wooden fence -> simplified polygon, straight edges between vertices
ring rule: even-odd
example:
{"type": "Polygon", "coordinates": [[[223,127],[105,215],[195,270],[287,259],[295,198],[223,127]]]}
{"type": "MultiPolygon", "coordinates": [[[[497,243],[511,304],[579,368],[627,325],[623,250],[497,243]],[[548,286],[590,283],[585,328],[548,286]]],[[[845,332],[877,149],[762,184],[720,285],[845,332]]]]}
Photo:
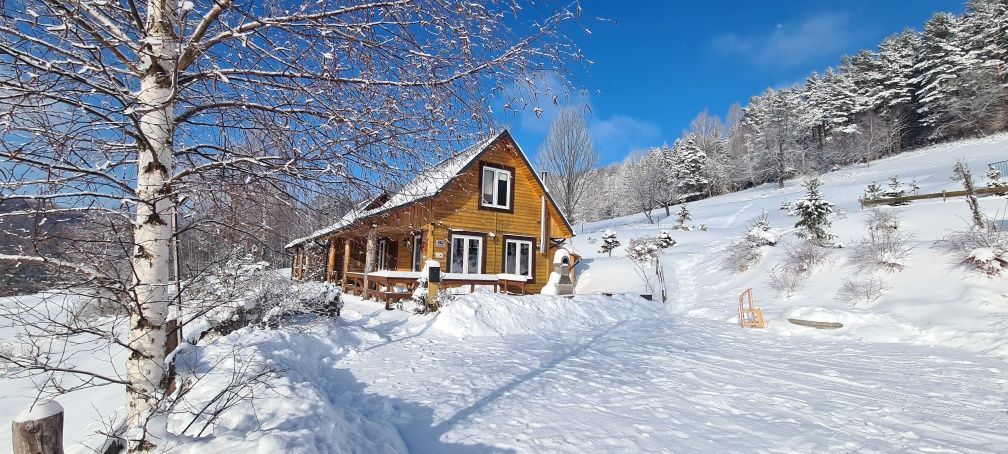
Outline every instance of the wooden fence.
{"type": "MultiPolygon", "coordinates": [[[[943,200],[952,197],[963,197],[967,195],[967,191],[963,190],[957,191],[945,191],[934,193],[912,195],[900,197],[894,197],[870,199],[859,199],[862,208],[878,205],[898,204],[918,200],[943,198],[943,200]]],[[[975,194],[979,195],[990,194],[1003,194],[1008,193],[1008,188],[977,188],[975,194]]]]}

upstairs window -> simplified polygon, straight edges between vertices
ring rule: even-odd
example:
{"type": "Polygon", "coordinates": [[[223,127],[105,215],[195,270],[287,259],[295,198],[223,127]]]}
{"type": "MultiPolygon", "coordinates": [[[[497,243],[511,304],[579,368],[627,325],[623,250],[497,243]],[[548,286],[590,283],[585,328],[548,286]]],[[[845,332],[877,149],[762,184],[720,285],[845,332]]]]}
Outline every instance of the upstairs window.
{"type": "Polygon", "coordinates": [[[482,187],[481,205],[485,207],[500,209],[510,209],[511,198],[512,173],[507,170],[487,166],[483,167],[481,188],[482,187]]]}

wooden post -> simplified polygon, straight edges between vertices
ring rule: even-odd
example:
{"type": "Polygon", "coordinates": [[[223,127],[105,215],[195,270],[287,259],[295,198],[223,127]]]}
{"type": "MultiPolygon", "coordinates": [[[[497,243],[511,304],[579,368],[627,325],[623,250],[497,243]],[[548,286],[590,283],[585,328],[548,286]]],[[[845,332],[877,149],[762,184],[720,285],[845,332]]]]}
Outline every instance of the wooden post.
{"type": "Polygon", "coordinates": [[[13,454],[63,454],[63,426],[64,412],[62,406],[52,400],[42,400],[27,408],[12,421],[12,434],[13,454]]]}
{"type": "Polygon", "coordinates": [[[336,269],[336,247],[335,238],[329,238],[328,242],[329,246],[329,254],[328,258],[326,275],[325,282],[334,282],[334,273],[336,269]]]}
{"type": "Polygon", "coordinates": [[[351,241],[349,237],[344,237],[344,252],[342,268],[342,289],[345,294],[347,287],[347,274],[349,270],[349,263],[351,251],[351,241]]]}
{"type": "Polygon", "coordinates": [[[377,233],[375,227],[373,226],[368,230],[366,244],[366,253],[364,271],[364,280],[363,299],[368,299],[369,295],[370,285],[368,274],[374,271],[377,249],[376,245],[377,241],[377,233]]]}

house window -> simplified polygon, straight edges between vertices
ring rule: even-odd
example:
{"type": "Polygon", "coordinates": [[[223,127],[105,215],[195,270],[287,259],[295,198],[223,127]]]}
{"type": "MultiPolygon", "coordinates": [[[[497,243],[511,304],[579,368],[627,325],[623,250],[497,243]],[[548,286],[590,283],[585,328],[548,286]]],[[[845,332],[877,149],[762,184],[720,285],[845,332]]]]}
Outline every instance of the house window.
{"type": "Polygon", "coordinates": [[[450,273],[479,274],[482,272],[483,238],[479,236],[463,235],[452,235],[450,273]]]}
{"type": "Polygon", "coordinates": [[[421,258],[422,260],[422,235],[418,233],[413,235],[412,256],[412,271],[421,271],[422,267],[421,258]]]}
{"type": "Polygon", "coordinates": [[[532,278],[533,242],[528,240],[506,239],[504,253],[504,273],[521,275],[532,278]]]}
{"type": "Polygon", "coordinates": [[[481,204],[486,207],[504,209],[509,209],[511,201],[510,199],[512,179],[512,174],[510,171],[487,166],[483,167],[482,182],[482,191],[481,204]]]}
{"type": "Polygon", "coordinates": [[[387,261],[388,257],[388,239],[378,239],[377,262],[378,260],[377,267],[378,270],[386,270],[388,265],[387,261]]]}

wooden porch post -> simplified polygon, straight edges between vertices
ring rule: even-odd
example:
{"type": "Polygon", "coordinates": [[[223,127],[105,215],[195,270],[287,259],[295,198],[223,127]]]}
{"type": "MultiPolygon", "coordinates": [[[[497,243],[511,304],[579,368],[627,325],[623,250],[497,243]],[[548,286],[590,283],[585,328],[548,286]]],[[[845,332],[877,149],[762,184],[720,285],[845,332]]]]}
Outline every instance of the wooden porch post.
{"type": "Polygon", "coordinates": [[[349,263],[351,251],[351,242],[348,237],[344,237],[344,252],[342,268],[342,288],[343,292],[346,292],[347,282],[347,275],[349,268],[349,263]]]}
{"type": "Polygon", "coordinates": [[[377,233],[375,227],[373,226],[368,230],[366,244],[366,253],[364,271],[364,299],[368,299],[369,295],[370,284],[368,274],[374,271],[377,249],[376,245],[377,241],[377,233]]]}
{"type": "Polygon", "coordinates": [[[336,244],[334,237],[330,237],[328,241],[329,251],[326,275],[325,280],[327,282],[334,282],[334,274],[336,267],[336,244]]]}

